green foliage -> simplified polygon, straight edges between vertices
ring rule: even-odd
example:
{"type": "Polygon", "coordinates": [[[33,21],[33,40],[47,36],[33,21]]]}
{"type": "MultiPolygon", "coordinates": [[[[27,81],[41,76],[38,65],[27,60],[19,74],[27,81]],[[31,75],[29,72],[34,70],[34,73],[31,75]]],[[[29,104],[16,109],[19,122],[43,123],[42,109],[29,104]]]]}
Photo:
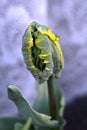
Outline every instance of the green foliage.
{"type": "Polygon", "coordinates": [[[32,72],[33,76],[37,79],[38,79],[39,83],[37,82],[36,86],[38,95],[33,105],[33,107],[30,106],[28,102],[23,96],[20,91],[17,87],[12,85],[8,87],[8,95],[9,99],[13,101],[17,107],[19,112],[22,116],[20,118],[14,117],[15,118],[10,117],[6,117],[0,118],[0,130],[62,130],[65,123],[64,118],[63,120],[64,102],[64,97],[58,85],[56,78],[58,78],[61,72],[64,67],[64,61],[62,52],[61,48],[59,44],[60,36],[56,36],[50,29],[50,28],[39,24],[35,22],[34,22],[30,24],[23,37],[23,41],[22,50],[25,62],[27,66],[27,69],[32,72]],[[50,92],[49,93],[50,97],[54,97],[55,96],[54,100],[50,100],[54,98],[52,98],[48,99],[48,92],[47,88],[49,88],[50,92]],[[58,108],[56,113],[56,109],[50,105],[49,109],[49,100],[52,105],[54,104],[55,108],[58,108]],[[50,112],[49,110],[51,107],[51,110],[54,109],[54,111],[51,111],[51,115],[50,117],[50,112]],[[57,115],[57,118],[53,118],[53,114],[57,115]],[[53,76],[55,77],[54,79],[53,76]],[[38,84],[41,83],[43,84],[38,84]]]}
{"type": "MultiPolygon", "coordinates": [[[[47,115],[51,114],[49,112],[49,104],[48,93],[47,86],[47,82],[46,82],[42,84],[39,84],[37,81],[36,86],[36,88],[38,93],[35,101],[33,105],[33,107],[35,110],[45,114],[49,114],[47,115]]],[[[59,115],[62,116],[63,114],[63,112],[65,104],[64,97],[62,91],[59,86],[58,84],[58,80],[54,78],[53,82],[54,80],[54,85],[56,100],[57,105],[58,109],[57,107],[58,113],[58,117],[59,115]]]]}
{"type": "Polygon", "coordinates": [[[40,84],[39,86],[38,82],[36,86],[38,93],[38,95],[33,105],[33,110],[29,104],[22,95],[18,88],[15,86],[9,86],[8,89],[8,95],[9,99],[11,99],[16,105],[22,117],[21,118],[13,117],[15,118],[10,117],[6,117],[0,118],[0,130],[45,130],[49,130],[53,128],[57,128],[59,130],[63,127],[64,123],[64,121],[62,117],[64,106],[63,98],[64,98],[62,93],[57,85],[57,80],[54,80],[55,88],[56,101],[57,105],[58,115],[58,121],[56,120],[50,120],[51,118],[49,112],[49,105],[47,89],[47,83],[40,84]]]}
{"type": "Polygon", "coordinates": [[[22,118],[12,117],[1,117],[0,120],[0,130],[14,130],[14,127],[17,122],[24,124],[25,122],[26,121],[22,118]]]}
{"type": "MultiPolygon", "coordinates": [[[[32,120],[33,119],[29,117],[29,118],[26,122],[25,124],[17,123],[16,122],[14,130],[29,130],[31,126],[32,120]]],[[[32,128],[32,130],[33,130],[33,129],[32,128]]]]}
{"type": "MultiPolygon", "coordinates": [[[[42,84],[39,84],[37,81],[36,85],[37,91],[38,92],[37,97],[33,105],[33,108],[37,111],[41,113],[47,114],[50,115],[49,108],[50,110],[49,105],[48,93],[47,88],[47,82],[46,82],[42,84]]],[[[57,125],[58,129],[56,130],[61,130],[63,127],[65,123],[65,120],[63,118],[63,114],[65,103],[63,94],[59,86],[58,85],[58,80],[54,78],[53,81],[55,92],[56,100],[57,108],[58,122],[58,127],[57,125]]],[[[39,127],[39,130],[44,130],[44,129],[44,128],[39,127]]],[[[50,130],[50,127],[49,129],[47,128],[47,130],[50,130]]],[[[46,128],[45,128],[45,130],[46,130],[46,128]]]]}
{"type": "Polygon", "coordinates": [[[13,100],[17,107],[20,113],[25,120],[27,120],[30,116],[32,119],[32,124],[39,126],[49,127],[53,127],[57,126],[58,122],[58,121],[55,120],[51,121],[50,119],[51,117],[45,114],[40,114],[42,113],[37,112],[31,108],[31,107],[22,95],[18,88],[15,86],[9,86],[8,89],[8,93],[9,99],[13,100]]]}

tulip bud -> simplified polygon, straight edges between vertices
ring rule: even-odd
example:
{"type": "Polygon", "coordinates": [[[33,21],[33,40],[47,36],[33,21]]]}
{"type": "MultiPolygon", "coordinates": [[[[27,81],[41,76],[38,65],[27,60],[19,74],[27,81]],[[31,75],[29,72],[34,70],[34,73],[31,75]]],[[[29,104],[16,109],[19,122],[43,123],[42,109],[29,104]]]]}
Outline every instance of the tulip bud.
{"type": "Polygon", "coordinates": [[[57,79],[59,76],[61,71],[64,67],[64,60],[61,48],[60,47],[59,43],[58,43],[61,37],[60,36],[56,36],[49,28],[43,25],[41,25],[35,22],[32,22],[28,27],[23,37],[22,43],[23,42],[22,46],[22,50],[24,58],[24,60],[27,66],[27,68],[32,74],[35,78],[35,79],[39,80],[40,83],[44,83],[43,82],[48,80],[51,75],[54,75],[57,79]]]}

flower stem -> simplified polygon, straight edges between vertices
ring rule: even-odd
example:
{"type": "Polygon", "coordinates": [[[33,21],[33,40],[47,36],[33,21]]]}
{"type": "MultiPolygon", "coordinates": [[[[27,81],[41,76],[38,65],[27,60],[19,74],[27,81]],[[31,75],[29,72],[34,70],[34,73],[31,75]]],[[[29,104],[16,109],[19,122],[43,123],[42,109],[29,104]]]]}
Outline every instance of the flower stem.
{"type": "Polygon", "coordinates": [[[54,90],[53,81],[53,76],[50,76],[47,82],[48,84],[48,90],[49,100],[50,110],[51,120],[57,120],[57,112],[56,99],[54,90]]]}

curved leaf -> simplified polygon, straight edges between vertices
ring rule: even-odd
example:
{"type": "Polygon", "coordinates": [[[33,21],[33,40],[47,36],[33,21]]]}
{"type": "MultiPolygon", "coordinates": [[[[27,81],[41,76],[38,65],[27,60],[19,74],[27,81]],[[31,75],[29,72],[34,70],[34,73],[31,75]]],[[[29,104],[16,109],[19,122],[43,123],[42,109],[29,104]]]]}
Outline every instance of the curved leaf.
{"type": "Polygon", "coordinates": [[[15,130],[22,130],[23,124],[21,123],[16,123],[14,129],[15,130]]]}
{"type": "MultiPolygon", "coordinates": [[[[39,84],[37,81],[36,86],[38,94],[36,95],[38,95],[33,105],[33,109],[34,109],[39,112],[50,115],[49,109],[49,105],[48,92],[47,87],[48,89],[47,84],[47,82],[42,83],[44,84],[39,84]]],[[[53,77],[53,81],[55,93],[56,101],[58,113],[58,116],[63,116],[64,107],[65,105],[64,96],[61,89],[58,84],[58,80],[54,78],[53,77]]]]}
{"type": "MultiPolygon", "coordinates": [[[[34,109],[39,112],[42,113],[50,115],[49,109],[50,111],[49,105],[48,92],[47,87],[48,89],[47,84],[47,82],[46,82],[42,84],[39,84],[37,81],[36,86],[38,94],[36,95],[38,95],[33,105],[33,109],[34,109]]],[[[61,89],[58,84],[58,80],[54,78],[53,77],[53,82],[54,86],[53,84],[54,87],[56,100],[57,108],[58,122],[59,122],[58,125],[58,130],[61,130],[65,123],[65,120],[63,118],[64,107],[65,105],[64,96],[61,89]]],[[[43,128],[39,127],[39,130],[41,129],[44,130],[44,128],[43,128]]],[[[47,130],[51,129],[49,128],[50,129],[46,128],[48,129],[45,128],[47,130]]]]}
{"type": "Polygon", "coordinates": [[[15,118],[11,117],[1,117],[0,120],[0,130],[14,130],[14,127],[17,122],[21,123],[25,123],[25,120],[24,119],[13,117],[15,118]]]}
{"type": "Polygon", "coordinates": [[[20,123],[16,123],[15,125],[15,129],[13,130],[29,130],[30,126],[31,126],[32,120],[30,117],[24,125],[20,123]]]}
{"type": "Polygon", "coordinates": [[[12,86],[8,86],[8,95],[9,99],[13,100],[17,107],[19,111],[25,120],[27,120],[30,116],[32,119],[32,123],[39,126],[43,126],[46,127],[44,126],[49,127],[57,127],[58,125],[58,121],[54,120],[49,120],[52,118],[50,116],[43,114],[39,113],[32,109],[28,103],[22,95],[18,88],[16,86],[10,85],[12,86]]]}

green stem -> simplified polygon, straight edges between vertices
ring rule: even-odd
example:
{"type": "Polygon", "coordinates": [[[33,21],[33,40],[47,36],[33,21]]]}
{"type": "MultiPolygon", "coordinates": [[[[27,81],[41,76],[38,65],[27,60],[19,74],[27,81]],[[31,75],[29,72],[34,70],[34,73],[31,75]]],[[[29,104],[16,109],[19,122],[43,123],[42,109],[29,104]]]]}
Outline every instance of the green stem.
{"type": "Polygon", "coordinates": [[[48,82],[47,80],[48,86],[48,90],[49,100],[50,110],[51,120],[57,120],[57,112],[56,99],[53,85],[53,76],[50,76],[48,82]]]}

